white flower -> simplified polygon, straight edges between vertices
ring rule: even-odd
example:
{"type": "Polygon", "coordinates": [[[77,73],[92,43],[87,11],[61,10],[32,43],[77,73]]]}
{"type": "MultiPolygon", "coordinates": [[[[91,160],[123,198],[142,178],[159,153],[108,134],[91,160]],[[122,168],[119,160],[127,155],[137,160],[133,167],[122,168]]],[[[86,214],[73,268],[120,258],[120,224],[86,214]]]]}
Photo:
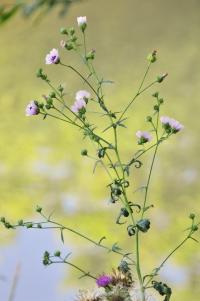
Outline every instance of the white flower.
{"type": "Polygon", "coordinates": [[[90,93],[84,90],[81,90],[77,92],[75,98],[77,99],[75,100],[80,100],[80,99],[84,100],[88,100],[90,97],[91,96],[90,93]]]}
{"type": "Polygon", "coordinates": [[[87,22],[87,20],[86,16],[81,16],[77,17],[77,22],[79,27],[86,26],[87,22]]]}

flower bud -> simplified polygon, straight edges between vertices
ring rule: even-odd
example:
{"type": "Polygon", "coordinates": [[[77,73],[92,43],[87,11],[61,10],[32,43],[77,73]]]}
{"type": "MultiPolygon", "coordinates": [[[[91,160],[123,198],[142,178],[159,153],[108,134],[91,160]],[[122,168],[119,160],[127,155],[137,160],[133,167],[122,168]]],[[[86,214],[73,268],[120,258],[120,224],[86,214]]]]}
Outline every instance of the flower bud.
{"type": "Polygon", "coordinates": [[[142,219],[137,222],[137,227],[140,231],[145,233],[146,232],[150,229],[150,221],[147,219],[142,219]]]}
{"type": "Polygon", "coordinates": [[[194,232],[198,230],[198,226],[197,225],[193,225],[192,228],[192,229],[194,232]]]}
{"type": "Polygon", "coordinates": [[[135,235],[135,226],[131,225],[130,224],[127,228],[128,235],[131,236],[135,235]]]}
{"type": "Polygon", "coordinates": [[[88,154],[88,153],[87,149],[83,149],[81,152],[82,157],[83,156],[87,156],[88,154]]]}
{"type": "Polygon", "coordinates": [[[194,213],[190,213],[189,218],[193,220],[195,218],[195,214],[194,213]]]}
{"type": "Polygon", "coordinates": [[[95,50],[91,50],[93,51],[88,52],[86,56],[86,59],[89,60],[93,60],[95,57],[95,50]]]}
{"type": "Polygon", "coordinates": [[[102,148],[98,150],[98,156],[99,158],[103,158],[105,156],[106,150],[105,148],[102,148]]]}
{"type": "Polygon", "coordinates": [[[151,116],[147,116],[146,119],[147,122],[152,122],[152,117],[151,116]]]}
{"type": "Polygon", "coordinates": [[[54,252],[54,256],[56,257],[60,257],[61,253],[58,249],[57,251],[54,252]]]}
{"type": "Polygon", "coordinates": [[[36,212],[41,213],[42,211],[42,207],[38,206],[36,208],[36,212]]]}
{"type": "Polygon", "coordinates": [[[155,111],[159,112],[159,106],[158,105],[154,105],[154,107],[153,107],[155,111]]]}
{"type": "Polygon", "coordinates": [[[74,47],[72,43],[65,43],[65,46],[64,46],[68,51],[69,49],[69,51],[73,49],[74,47]]]}
{"type": "Polygon", "coordinates": [[[61,34],[66,34],[67,35],[68,34],[68,30],[65,28],[61,28],[60,31],[61,34]]]}
{"type": "Polygon", "coordinates": [[[55,98],[56,96],[55,92],[52,91],[49,95],[50,98],[55,98]]]}
{"type": "Polygon", "coordinates": [[[26,226],[27,230],[28,229],[33,227],[33,224],[31,223],[27,223],[26,226]]]}
{"type": "Polygon", "coordinates": [[[129,215],[129,213],[127,209],[125,208],[121,208],[121,215],[125,216],[123,217],[128,217],[129,215]]]}
{"type": "Polygon", "coordinates": [[[153,63],[157,60],[156,56],[157,52],[155,49],[152,53],[147,56],[147,60],[151,63],[153,63]]]}
{"type": "Polygon", "coordinates": [[[0,221],[3,223],[5,223],[6,222],[5,217],[1,217],[0,221]]]}
{"type": "Polygon", "coordinates": [[[157,98],[159,94],[159,92],[156,92],[152,94],[152,98],[153,97],[157,98]]]}
{"type": "Polygon", "coordinates": [[[158,101],[158,102],[160,105],[164,103],[164,99],[163,98],[159,98],[158,101]]]}
{"type": "Polygon", "coordinates": [[[157,77],[157,82],[160,83],[168,76],[168,73],[164,73],[163,75],[157,77]]]}

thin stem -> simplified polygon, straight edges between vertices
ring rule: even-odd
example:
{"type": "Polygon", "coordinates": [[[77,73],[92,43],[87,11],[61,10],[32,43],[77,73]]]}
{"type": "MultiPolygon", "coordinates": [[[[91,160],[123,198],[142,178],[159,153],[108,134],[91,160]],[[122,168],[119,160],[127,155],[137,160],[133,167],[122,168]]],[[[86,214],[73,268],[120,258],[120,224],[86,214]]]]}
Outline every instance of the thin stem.
{"type": "Polygon", "coordinates": [[[142,301],[145,301],[145,294],[144,294],[145,292],[143,284],[143,279],[140,266],[140,260],[139,243],[139,231],[137,228],[136,233],[136,260],[137,258],[136,263],[136,267],[138,278],[140,284],[140,288],[142,297],[142,301]]]}
{"type": "Polygon", "coordinates": [[[146,288],[148,285],[157,274],[164,265],[169,258],[181,247],[182,247],[191,236],[192,232],[193,233],[191,229],[189,233],[189,234],[187,235],[180,244],[178,244],[178,246],[173,249],[169,254],[162,262],[159,266],[159,267],[155,269],[155,271],[149,278],[149,279],[145,285],[146,288]]]}
{"type": "Polygon", "coordinates": [[[83,278],[84,277],[86,276],[96,280],[97,278],[94,276],[90,274],[92,273],[84,271],[83,269],[72,263],[60,257],[58,257],[62,260],[58,261],[53,261],[51,260],[50,264],[59,263],[63,263],[67,264],[75,269],[79,271],[83,274],[83,278]]]}

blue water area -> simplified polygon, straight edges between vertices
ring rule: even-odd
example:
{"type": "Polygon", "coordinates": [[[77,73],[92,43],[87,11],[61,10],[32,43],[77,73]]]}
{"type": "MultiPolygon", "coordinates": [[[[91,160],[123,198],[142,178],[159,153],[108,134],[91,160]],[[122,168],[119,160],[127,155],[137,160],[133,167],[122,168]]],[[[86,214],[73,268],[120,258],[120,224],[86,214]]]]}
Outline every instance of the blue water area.
{"type": "Polygon", "coordinates": [[[45,250],[53,252],[57,249],[61,249],[66,255],[69,251],[68,248],[60,244],[60,243],[53,234],[49,231],[29,230],[31,231],[24,230],[20,230],[14,240],[8,246],[1,247],[0,254],[0,300],[8,301],[60,301],[73,300],[74,292],[64,288],[62,283],[66,274],[67,265],[62,264],[56,264],[45,267],[42,263],[42,257],[45,250]],[[14,296],[12,300],[8,300],[15,275],[18,274],[14,296]]]}

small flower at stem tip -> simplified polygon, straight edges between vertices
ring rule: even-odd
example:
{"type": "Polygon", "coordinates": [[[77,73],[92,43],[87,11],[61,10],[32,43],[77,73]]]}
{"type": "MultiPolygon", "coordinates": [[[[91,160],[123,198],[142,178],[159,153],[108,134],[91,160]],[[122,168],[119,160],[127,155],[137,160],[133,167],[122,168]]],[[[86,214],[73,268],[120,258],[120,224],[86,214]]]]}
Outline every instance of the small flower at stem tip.
{"type": "Polygon", "coordinates": [[[27,116],[38,115],[40,111],[40,109],[39,109],[37,101],[34,100],[30,102],[27,106],[25,111],[26,115],[27,116]]]}
{"type": "Polygon", "coordinates": [[[98,277],[96,281],[96,282],[99,287],[107,287],[112,281],[112,277],[108,275],[102,275],[98,277]]]}
{"type": "Polygon", "coordinates": [[[85,16],[81,16],[77,17],[77,22],[79,27],[81,28],[82,32],[84,32],[87,26],[87,17],[85,16]]]}
{"type": "Polygon", "coordinates": [[[58,64],[60,62],[60,58],[59,55],[58,50],[54,48],[54,49],[51,50],[46,56],[45,60],[46,64],[58,64]]]}
{"type": "Polygon", "coordinates": [[[140,145],[151,141],[152,139],[152,137],[149,132],[144,131],[140,131],[140,130],[136,132],[136,136],[139,138],[138,143],[140,145]]]}

